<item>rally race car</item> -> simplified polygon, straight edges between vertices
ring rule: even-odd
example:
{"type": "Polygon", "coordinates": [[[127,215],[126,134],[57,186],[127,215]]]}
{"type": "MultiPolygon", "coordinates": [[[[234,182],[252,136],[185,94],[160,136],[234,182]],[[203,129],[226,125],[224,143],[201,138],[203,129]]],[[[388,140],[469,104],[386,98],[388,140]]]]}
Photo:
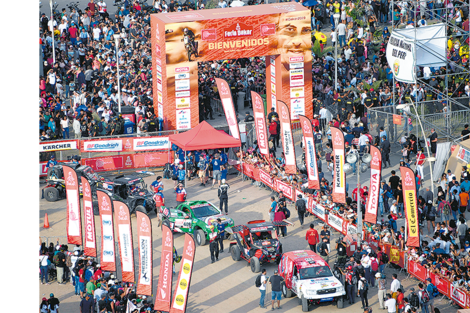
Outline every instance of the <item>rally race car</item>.
{"type": "Polygon", "coordinates": [[[248,222],[246,225],[239,225],[232,227],[233,235],[233,242],[230,243],[230,249],[232,258],[234,261],[238,261],[242,258],[249,262],[252,272],[256,273],[260,272],[260,265],[263,263],[271,263],[275,262],[279,263],[280,257],[282,254],[282,244],[280,243],[275,230],[275,225],[264,220],[256,220],[248,222]]]}
{"type": "Polygon", "coordinates": [[[171,229],[175,232],[190,233],[194,234],[195,240],[199,246],[204,246],[209,239],[209,234],[213,232],[214,225],[217,221],[217,218],[220,218],[223,225],[225,225],[226,234],[227,238],[231,232],[231,228],[234,224],[233,220],[224,214],[216,207],[212,203],[205,201],[187,201],[174,208],[162,208],[163,214],[162,213],[163,222],[167,221],[171,229]]]}
{"type": "Polygon", "coordinates": [[[328,264],[318,255],[310,250],[299,250],[284,253],[278,266],[279,274],[285,280],[282,285],[282,292],[285,298],[289,298],[297,294],[303,312],[308,312],[310,306],[324,302],[332,301],[336,303],[337,307],[341,309],[344,305],[344,301],[345,289],[343,285],[333,274],[328,264]]]}

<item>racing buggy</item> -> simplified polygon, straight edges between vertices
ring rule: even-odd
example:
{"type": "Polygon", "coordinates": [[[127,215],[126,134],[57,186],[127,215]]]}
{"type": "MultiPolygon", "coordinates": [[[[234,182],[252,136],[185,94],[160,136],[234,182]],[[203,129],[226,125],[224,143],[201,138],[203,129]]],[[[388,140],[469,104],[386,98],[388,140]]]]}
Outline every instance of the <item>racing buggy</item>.
{"type": "Polygon", "coordinates": [[[77,163],[73,163],[61,163],[54,166],[48,169],[46,178],[47,184],[43,189],[43,196],[46,200],[50,202],[54,202],[58,200],[66,198],[65,186],[63,170],[63,165],[67,165],[76,171],[79,184],[80,195],[82,194],[81,183],[81,177],[83,176],[87,178],[90,184],[91,190],[95,195],[97,184],[101,178],[90,166],[85,165],[81,165],[77,163]]]}
{"type": "Polygon", "coordinates": [[[342,309],[344,305],[345,288],[338,278],[334,276],[328,264],[318,255],[310,250],[299,250],[284,253],[278,267],[279,275],[284,278],[281,288],[284,297],[287,298],[297,295],[300,304],[303,312],[308,312],[310,306],[317,305],[323,302],[335,302],[338,308],[342,309]]]}
{"type": "Polygon", "coordinates": [[[175,232],[188,233],[193,234],[196,242],[200,246],[204,246],[209,239],[210,241],[210,235],[213,231],[218,218],[220,218],[222,223],[225,227],[226,240],[232,232],[231,227],[234,227],[234,221],[229,217],[225,215],[216,207],[212,203],[205,201],[186,201],[175,208],[162,208],[162,216],[163,222],[167,225],[175,232]]]}
{"type": "MultiPolygon", "coordinates": [[[[243,259],[249,262],[252,272],[256,273],[260,272],[260,265],[264,263],[279,263],[282,252],[282,244],[280,243],[276,233],[276,226],[273,224],[264,220],[256,220],[248,222],[246,225],[239,225],[232,227],[233,234],[232,236],[233,240],[230,244],[230,250],[232,258],[235,262],[243,259]]],[[[284,226],[281,221],[278,226],[284,226]]]]}

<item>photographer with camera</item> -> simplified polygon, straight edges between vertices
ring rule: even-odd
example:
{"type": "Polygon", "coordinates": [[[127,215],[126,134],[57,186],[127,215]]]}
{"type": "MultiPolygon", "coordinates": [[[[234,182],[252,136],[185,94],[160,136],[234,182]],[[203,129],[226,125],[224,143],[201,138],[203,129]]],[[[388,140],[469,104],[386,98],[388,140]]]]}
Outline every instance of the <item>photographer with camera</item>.
{"type": "Polygon", "coordinates": [[[342,265],[346,263],[347,253],[346,246],[346,242],[345,244],[344,239],[341,235],[340,237],[336,242],[337,258],[337,262],[342,265]]]}

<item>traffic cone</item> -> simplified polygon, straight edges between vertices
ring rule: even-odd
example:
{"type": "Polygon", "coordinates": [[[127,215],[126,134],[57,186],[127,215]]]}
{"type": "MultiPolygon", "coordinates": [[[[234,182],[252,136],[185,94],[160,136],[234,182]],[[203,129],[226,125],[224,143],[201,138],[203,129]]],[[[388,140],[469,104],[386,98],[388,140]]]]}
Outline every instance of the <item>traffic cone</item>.
{"type": "Polygon", "coordinates": [[[48,214],[46,213],[45,213],[44,228],[49,228],[48,214]]]}

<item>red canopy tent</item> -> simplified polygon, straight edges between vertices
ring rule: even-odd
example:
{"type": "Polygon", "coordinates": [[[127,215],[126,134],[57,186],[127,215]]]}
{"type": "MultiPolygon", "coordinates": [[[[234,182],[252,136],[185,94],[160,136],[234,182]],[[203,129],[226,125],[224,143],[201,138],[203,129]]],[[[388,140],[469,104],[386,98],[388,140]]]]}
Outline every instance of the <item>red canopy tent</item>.
{"type": "Polygon", "coordinates": [[[176,145],[186,151],[205,149],[215,149],[220,148],[241,147],[241,141],[223,132],[214,129],[210,124],[204,121],[191,130],[182,133],[171,135],[169,136],[170,142],[176,145]]]}

